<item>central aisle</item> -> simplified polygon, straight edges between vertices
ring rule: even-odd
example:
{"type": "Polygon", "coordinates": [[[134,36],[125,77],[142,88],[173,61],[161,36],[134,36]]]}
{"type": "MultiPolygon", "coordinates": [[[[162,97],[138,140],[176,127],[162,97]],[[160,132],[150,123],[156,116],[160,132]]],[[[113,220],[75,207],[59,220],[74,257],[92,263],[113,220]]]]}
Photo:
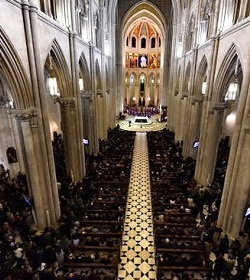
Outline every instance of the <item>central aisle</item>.
{"type": "Polygon", "coordinates": [[[155,251],[153,229],[153,221],[150,184],[150,176],[148,158],[147,137],[146,133],[137,132],[136,134],[130,180],[124,227],[121,251],[121,260],[118,273],[118,279],[131,280],[147,280],[156,279],[155,251]]]}

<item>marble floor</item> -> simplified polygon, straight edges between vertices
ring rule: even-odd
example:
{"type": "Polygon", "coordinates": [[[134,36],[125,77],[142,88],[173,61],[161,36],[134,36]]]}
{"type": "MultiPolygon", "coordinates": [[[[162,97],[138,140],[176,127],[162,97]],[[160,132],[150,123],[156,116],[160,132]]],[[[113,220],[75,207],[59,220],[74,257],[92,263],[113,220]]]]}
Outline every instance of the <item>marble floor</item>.
{"type": "Polygon", "coordinates": [[[127,203],[121,251],[121,260],[118,271],[118,279],[131,280],[149,280],[156,279],[155,248],[153,230],[153,220],[151,199],[150,176],[148,159],[147,136],[145,132],[137,132],[136,134],[130,180],[127,203]]]}
{"type": "Polygon", "coordinates": [[[159,115],[155,115],[150,118],[150,123],[148,124],[143,124],[145,123],[139,124],[133,123],[134,118],[135,117],[127,116],[125,120],[120,120],[117,122],[120,126],[121,129],[125,130],[141,132],[153,131],[157,131],[161,130],[165,128],[167,124],[167,122],[159,122],[159,115]],[[129,121],[131,121],[131,124],[129,124],[129,121]]]}

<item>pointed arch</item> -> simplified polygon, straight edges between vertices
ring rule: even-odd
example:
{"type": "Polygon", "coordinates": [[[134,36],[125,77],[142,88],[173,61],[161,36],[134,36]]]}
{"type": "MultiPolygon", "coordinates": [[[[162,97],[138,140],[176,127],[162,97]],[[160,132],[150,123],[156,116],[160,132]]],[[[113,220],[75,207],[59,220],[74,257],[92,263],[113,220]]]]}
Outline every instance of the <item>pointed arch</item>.
{"type": "Polygon", "coordinates": [[[80,74],[84,84],[84,88],[86,92],[91,92],[91,78],[89,69],[86,58],[84,54],[85,53],[82,53],[79,59],[79,74],[80,74]]]}
{"type": "Polygon", "coordinates": [[[156,77],[155,73],[151,72],[148,76],[149,80],[148,83],[151,84],[155,84],[156,82],[156,77]]]}
{"type": "Polygon", "coordinates": [[[148,75],[144,72],[140,72],[139,76],[139,80],[141,76],[144,76],[145,77],[145,81],[146,83],[148,79],[148,75]]]}
{"type": "Polygon", "coordinates": [[[130,73],[129,80],[129,84],[132,85],[137,85],[138,83],[138,75],[133,71],[134,72],[130,73]],[[134,82],[131,81],[131,77],[133,76],[134,78],[134,82]]]}
{"type": "Polygon", "coordinates": [[[207,78],[207,74],[208,64],[206,56],[204,55],[202,58],[200,63],[197,69],[197,71],[195,81],[195,89],[193,93],[194,95],[199,96],[202,94],[202,84],[207,78]]]}
{"type": "Polygon", "coordinates": [[[128,71],[127,73],[126,71],[125,76],[125,84],[128,85],[129,83],[130,76],[128,71]]]}
{"type": "Polygon", "coordinates": [[[73,91],[69,89],[71,89],[72,80],[71,79],[67,63],[65,57],[61,48],[59,44],[55,38],[52,43],[51,47],[46,59],[45,66],[49,73],[57,78],[58,86],[59,89],[61,94],[61,97],[72,97],[71,95],[73,91]]]}
{"type": "Polygon", "coordinates": [[[243,73],[242,64],[241,64],[235,44],[233,43],[228,50],[223,60],[219,69],[218,74],[215,81],[214,92],[215,92],[214,99],[215,102],[223,102],[224,98],[225,95],[229,86],[230,82],[235,74],[237,75],[237,78],[239,82],[239,91],[240,93],[243,77],[243,73]],[[236,74],[234,70],[237,70],[236,74]],[[237,64],[237,69],[236,68],[236,62],[237,64]]]}
{"type": "Polygon", "coordinates": [[[1,71],[5,77],[13,99],[16,109],[26,109],[34,106],[34,100],[32,94],[30,82],[24,68],[20,58],[16,50],[6,34],[0,26],[0,65],[1,71]]]}

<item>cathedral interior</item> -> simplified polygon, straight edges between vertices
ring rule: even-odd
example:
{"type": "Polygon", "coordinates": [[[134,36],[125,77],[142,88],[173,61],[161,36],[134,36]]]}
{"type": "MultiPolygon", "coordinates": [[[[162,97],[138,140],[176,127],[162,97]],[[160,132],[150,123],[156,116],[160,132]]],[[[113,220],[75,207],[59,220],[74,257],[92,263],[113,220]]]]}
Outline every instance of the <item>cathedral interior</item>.
{"type": "Polygon", "coordinates": [[[242,0],[38,0],[0,0],[0,253],[0,280],[53,279],[123,279],[127,280],[168,279],[182,280],[201,279],[248,279],[250,247],[247,240],[250,230],[250,110],[250,36],[250,2],[242,0]]]}

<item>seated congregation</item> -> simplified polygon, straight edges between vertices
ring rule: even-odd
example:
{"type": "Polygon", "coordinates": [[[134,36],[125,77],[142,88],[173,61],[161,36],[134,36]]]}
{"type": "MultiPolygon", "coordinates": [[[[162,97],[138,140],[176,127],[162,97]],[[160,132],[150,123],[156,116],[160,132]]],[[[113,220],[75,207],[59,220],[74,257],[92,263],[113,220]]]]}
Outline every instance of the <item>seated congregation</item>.
{"type": "MultiPolygon", "coordinates": [[[[60,182],[58,189],[61,209],[61,218],[57,228],[46,228],[42,233],[34,226],[32,200],[29,196],[26,176],[20,173],[16,178],[10,178],[8,171],[0,178],[0,280],[66,279],[113,280],[117,279],[118,266],[120,259],[120,249],[129,183],[135,133],[121,130],[117,127],[108,131],[108,141],[100,141],[100,153],[96,155],[89,155],[87,159],[87,175],[80,181],[75,183],[66,175],[65,170],[62,138],[55,133],[53,144],[55,158],[57,177],[60,182]]],[[[218,212],[224,180],[228,155],[227,143],[222,141],[220,146],[221,152],[217,163],[214,182],[207,187],[199,186],[194,179],[195,161],[190,158],[183,160],[181,144],[174,141],[174,133],[165,129],[163,131],[147,133],[149,154],[156,255],[158,272],[157,279],[189,280],[194,279],[247,279],[249,260],[248,234],[243,233],[234,241],[230,241],[216,225],[218,212]]]]}

